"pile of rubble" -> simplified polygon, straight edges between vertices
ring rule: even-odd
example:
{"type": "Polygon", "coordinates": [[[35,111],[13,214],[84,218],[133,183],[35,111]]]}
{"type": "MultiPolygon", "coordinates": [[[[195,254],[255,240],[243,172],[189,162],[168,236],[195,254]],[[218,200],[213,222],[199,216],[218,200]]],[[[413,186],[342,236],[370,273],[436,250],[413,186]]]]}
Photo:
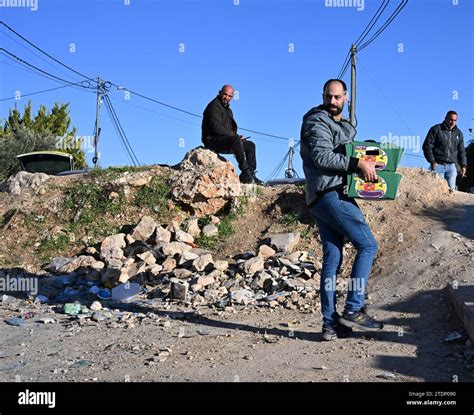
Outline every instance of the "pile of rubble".
{"type": "MultiPolygon", "coordinates": [[[[107,290],[113,292],[124,287],[130,290],[130,297],[139,295],[165,302],[177,301],[192,306],[202,305],[224,307],[235,304],[250,305],[283,306],[290,309],[307,309],[312,307],[312,302],[318,297],[320,264],[310,252],[294,250],[299,241],[299,233],[269,235],[257,252],[246,252],[235,256],[233,263],[214,259],[211,253],[196,246],[193,238],[202,232],[196,219],[190,220],[183,231],[177,223],[171,223],[165,228],[149,217],[144,217],[129,234],[120,233],[106,237],[98,248],[88,247],[84,254],[73,258],[57,257],[44,268],[50,275],[41,278],[41,294],[50,300],[67,302],[71,292],[73,283],[94,288],[93,293],[106,300],[118,299],[116,295],[107,297],[107,290]],[[69,287],[58,294],[58,281],[69,287]]],[[[205,227],[204,231],[213,232],[218,228],[212,223],[205,227]]],[[[122,292],[118,298],[126,299],[122,292]]]]}

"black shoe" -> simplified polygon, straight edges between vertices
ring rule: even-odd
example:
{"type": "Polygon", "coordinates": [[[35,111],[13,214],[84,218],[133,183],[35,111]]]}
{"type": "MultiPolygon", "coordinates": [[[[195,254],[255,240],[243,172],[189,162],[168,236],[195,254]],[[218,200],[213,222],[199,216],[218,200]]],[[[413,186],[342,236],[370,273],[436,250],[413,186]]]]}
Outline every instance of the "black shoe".
{"type": "Polygon", "coordinates": [[[347,327],[356,328],[365,331],[378,331],[383,329],[384,325],[380,322],[366,314],[364,308],[363,308],[357,312],[352,312],[344,311],[343,315],[339,319],[339,323],[347,327]]]}
{"type": "Polygon", "coordinates": [[[255,183],[253,174],[252,174],[250,170],[245,170],[240,174],[239,178],[241,183],[246,184],[251,184],[255,183]]]}
{"type": "Polygon", "coordinates": [[[264,182],[258,178],[256,176],[256,172],[253,172],[252,175],[255,184],[263,186],[264,184],[264,182]]]}
{"type": "Polygon", "coordinates": [[[339,338],[345,338],[350,336],[353,332],[352,328],[347,327],[340,324],[337,324],[334,326],[324,323],[322,329],[322,341],[333,341],[339,338]]]}

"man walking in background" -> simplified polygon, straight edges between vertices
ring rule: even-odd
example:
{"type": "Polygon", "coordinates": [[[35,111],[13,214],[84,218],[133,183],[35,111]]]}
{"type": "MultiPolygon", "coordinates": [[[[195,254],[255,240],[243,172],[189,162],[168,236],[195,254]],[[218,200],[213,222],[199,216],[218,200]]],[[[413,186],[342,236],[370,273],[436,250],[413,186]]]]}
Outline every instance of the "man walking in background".
{"type": "Polygon", "coordinates": [[[467,166],[467,161],[464,143],[463,134],[456,125],[458,118],[458,114],[454,111],[448,111],[443,123],[432,126],[427,135],[423,144],[423,148],[424,156],[430,164],[430,168],[443,178],[447,180],[450,192],[454,192],[456,188],[456,179],[458,172],[457,165],[459,165],[462,178],[466,176],[467,166]]]}
{"type": "Polygon", "coordinates": [[[321,303],[323,317],[322,340],[334,340],[350,333],[353,327],[363,330],[373,331],[383,329],[383,324],[368,316],[364,308],[366,287],[373,261],[377,252],[377,243],[362,213],[354,199],[348,199],[344,188],[346,175],[357,171],[366,181],[374,181],[377,177],[374,162],[347,156],[344,152],[344,145],[353,141],[356,131],[350,123],[342,118],[342,113],[347,97],[347,87],[343,80],[331,79],[323,86],[323,104],[313,108],[304,115],[301,131],[301,154],[306,181],[306,200],[311,213],[318,227],[323,248],[323,262],[320,287],[321,303]],[[336,276],[342,264],[345,237],[351,242],[357,251],[348,286],[348,290],[344,313],[340,316],[336,309],[336,276]]]}
{"type": "Polygon", "coordinates": [[[235,156],[241,171],[240,178],[240,182],[249,184],[253,183],[261,185],[264,183],[256,177],[256,151],[255,144],[244,137],[237,134],[237,124],[234,119],[229,104],[234,95],[234,88],[230,85],[224,85],[217,96],[207,106],[203,114],[202,129],[202,141],[205,147],[217,152],[225,154],[233,153],[235,156]]]}

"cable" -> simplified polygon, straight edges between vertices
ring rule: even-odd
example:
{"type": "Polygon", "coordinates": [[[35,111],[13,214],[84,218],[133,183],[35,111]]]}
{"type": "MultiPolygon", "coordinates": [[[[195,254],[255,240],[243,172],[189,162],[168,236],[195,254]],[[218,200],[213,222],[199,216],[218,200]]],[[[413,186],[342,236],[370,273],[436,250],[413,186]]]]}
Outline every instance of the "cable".
{"type": "Polygon", "coordinates": [[[270,174],[265,181],[265,183],[266,183],[274,178],[280,171],[285,163],[287,158],[288,158],[290,151],[290,149],[289,149],[283,158],[275,168],[270,174]]]}
{"type": "MultiPolygon", "coordinates": [[[[62,86],[61,86],[45,90],[29,93],[25,94],[21,94],[21,97],[23,97],[35,95],[52,91],[64,88],[74,86],[72,85],[64,85],[62,86]]],[[[4,101],[13,100],[17,100],[17,98],[16,97],[12,97],[10,98],[6,98],[0,99],[0,102],[4,101]]],[[[78,85],[79,83],[75,84],[73,85],[78,85]]]]}
{"type": "Polygon", "coordinates": [[[118,127],[115,121],[115,119],[110,108],[109,107],[107,103],[106,102],[105,107],[109,116],[113,126],[116,131],[117,135],[120,139],[120,143],[125,152],[127,153],[131,161],[131,163],[135,165],[135,162],[130,152],[125,143],[118,127]]]}
{"type": "MultiPolygon", "coordinates": [[[[19,33],[13,29],[4,22],[0,20],[0,24],[7,28],[10,31],[33,47],[39,51],[64,67],[77,74],[87,79],[92,82],[96,82],[97,81],[87,76],[65,64],[60,61],[49,54],[39,47],[34,44],[19,33]]],[[[202,118],[202,116],[182,109],[165,103],[128,89],[126,90],[144,99],[148,100],[175,110],[195,117],[202,118]]],[[[242,128],[239,129],[261,135],[284,140],[289,141],[289,138],[260,132],[253,130],[242,128]]],[[[55,78],[60,79],[64,82],[68,82],[45,72],[35,67],[37,70],[55,78]]],[[[122,88],[118,85],[110,82],[110,85],[113,85],[118,88],[122,88]]],[[[96,89],[90,85],[89,84],[89,88],[96,89]]],[[[34,67],[34,66],[24,62],[28,65],[34,67]]],[[[4,50],[2,47],[0,50],[4,50]]]]}
{"type": "Polygon", "coordinates": [[[130,158],[131,162],[135,165],[135,162],[131,153],[126,145],[121,133],[121,132],[117,124],[114,116],[111,110],[107,101],[105,101],[105,96],[104,98],[105,106],[108,113],[113,126],[115,129],[118,137],[119,137],[121,145],[130,158]]]}
{"type": "Polygon", "coordinates": [[[1,30],[0,29],[0,33],[1,33],[23,48],[29,52],[33,54],[44,62],[48,65],[52,67],[54,67],[67,76],[71,77],[75,82],[79,81],[76,79],[70,74],[60,68],[56,68],[51,62],[46,59],[45,59],[37,53],[33,51],[17,40],[15,39],[7,33],[1,30]]]}
{"type": "Polygon", "coordinates": [[[106,106],[108,106],[113,116],[116,125],[121,133],[121,137],[127,147],[127,150],[132,159],[133,165],[140,165],[140,163],[130,143],[127,138],[122,126],[109,97],[107,91],[103,89],[103,96],[105,100],[106,106]]]}
{"type": "Polygon", "coordinates": [[[361,51],[369,45],[379,36],[380,36],[403,9],[408,3],[408,0],[401,0],[401,2],[392,14],[387,20],[384,24],[369,40],[359,47],[359,51],[361,51]]]}
{"type": "MultiPolygon", "coordinates": [[[[356,41],[352,44],[357,48],[359,44],[363,41],[372,28],[376,23],[380,17],[383,12],[390,2],[390,0],[383,0],[383,1],[372,18],[356,41]]],[[[351,51],[349,50],[348,54],[347,54],[338,76],[337,79],[342,79],[344,75],[348,68],[350,61],[350,57],[351,51]]]]}
{"type": "Polygon", "coordinates": [[[357,48],[360,44],[365,38],[376,23],[390,2],[390,0],[387,0],[387,1],[386,5],[385,2],[386,0],[383,0],[382,4],[381,4],[369,23],[366,27],[366,28],[359,37],[354,44],[357,48]]]}
{"type": "Polygon", "coordinates": [[[91,78],[79,72],[58,60],[31,42],[2,21],[0,21],[0,24],[4,26],[9,30],[33,47],[39,51],[64,67],[77,74],[89,80],[90,81],[94,82],[95,81],[91,78]]]}
{"type": "MultiPolygon", "coordinates": [[[[127,88],[121,87],[116,84],[111,82],[111,85],[115,86],[116,88],[125,90],[133,94],[142,98],[158,104],[175,110],[199,118],[203,118],[201,115],[193,113],[157,100],[153,98],[144,95],[136,92],[127,88]]],[[[240,127],[239,128],[240,130],[250,132],[261,135],[288,141],[291,139],[289,138],[275,135],[261,132],[240,127]]]]}
{"type": "MultiPolygon", "coordinates": [[[[6,53],[8,58],[12,60],[14,59],[22,64],[35,69],[36,70],[42,73],[51,78],[53,78],[67,84],[71,85],[75,85],[75,84],[69,81],[62,78],[56,76],[33,65],[13,54],[3,48],[0,48],[0,52],[6,53]]],[[[82,85],[83,82],[89,82],[87,81],[82,81],[78,86],[88,89],[94,89],[90,86],[91,85],[87,86],[82,85]]]]}
{"type": "Polygon", "coordinates": [[[105,99],[106,104],[110,111],[113,117],[113,120],[116,126],[120,133],[121,138],[124,143],[133,163],[136,165],[140,165],[140,164],[131,146],[131,145],[126,136],[122,126],[109,97],[106,91],[104,91],[103,96],[105,99]]]}

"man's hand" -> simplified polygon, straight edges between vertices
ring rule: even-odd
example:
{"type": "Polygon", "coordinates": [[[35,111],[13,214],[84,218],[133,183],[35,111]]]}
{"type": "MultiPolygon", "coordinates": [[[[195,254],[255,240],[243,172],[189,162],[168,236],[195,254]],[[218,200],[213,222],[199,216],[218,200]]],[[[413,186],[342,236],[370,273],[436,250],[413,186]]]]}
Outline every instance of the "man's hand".
{"type": "Polygon", "coordinates": [[[434,171],[435,171],[436,167],[437,167],[437,163],[431,163],[431,170],[434,171]]]}
{"type": "Polygon", "coordinates": [[[377,176],[375,168],[376,164],[376,163],[369,161],[364,160],[359,158],[358,162],[357,167],[360,172],[361,176],[363,177],[366,182],[372,182],[377,180],[377,176]]]}
{"type": "Polygon", "coordinates": [[[462,178],[466,177],[467,168],[466,166],[462,166],[461,169],[461,177],[464,177],[462,178]]]}

